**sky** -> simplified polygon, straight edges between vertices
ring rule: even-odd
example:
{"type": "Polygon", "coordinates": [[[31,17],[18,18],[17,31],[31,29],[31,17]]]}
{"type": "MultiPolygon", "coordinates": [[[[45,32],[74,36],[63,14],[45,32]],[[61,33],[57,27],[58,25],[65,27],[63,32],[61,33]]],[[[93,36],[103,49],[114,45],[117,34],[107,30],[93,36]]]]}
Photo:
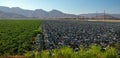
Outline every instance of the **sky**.
{"type": "Polygon", "coordinates": [[[75,14],[83,14],[90,13],[94,13],[98,12],[99,13],[103,13],[104,11],[104,9],[107,13],[111,13],[120,14],[120,0],[0,0],[0,6],[15,7],[19,7],[23,9],[35,10],[36,9],[42,9],[48,11],[53,10],[51,9],[56,9],[66,13],[75,14]]]}

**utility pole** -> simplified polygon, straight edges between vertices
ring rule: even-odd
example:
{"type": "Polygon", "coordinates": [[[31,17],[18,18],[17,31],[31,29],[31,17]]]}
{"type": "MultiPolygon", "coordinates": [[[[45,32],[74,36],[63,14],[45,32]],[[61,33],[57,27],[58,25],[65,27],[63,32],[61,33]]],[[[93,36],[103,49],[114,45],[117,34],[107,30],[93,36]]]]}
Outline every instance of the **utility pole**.
{"type": "Polygon", "coordinates": [[[98,19],[97,16],[97,10],[96,13],[96,19],[98,19]]]}
{"type": "Polygon", "coordinates": [[[104,12],[104,21],[106,19],[105,14],[106,16],[105,11],[105,9],[104,12]]]}

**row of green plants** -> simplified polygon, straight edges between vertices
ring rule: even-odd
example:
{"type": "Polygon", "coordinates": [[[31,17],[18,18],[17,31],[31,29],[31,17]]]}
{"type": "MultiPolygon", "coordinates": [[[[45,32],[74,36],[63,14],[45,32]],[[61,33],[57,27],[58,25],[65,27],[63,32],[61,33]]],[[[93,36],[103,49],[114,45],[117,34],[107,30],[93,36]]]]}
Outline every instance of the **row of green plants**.
{"type": "Polygon", "coordinates": [[[39,20],[0,20],[0,56],[3,55],[1,56],[12,55],[22,55],[22,54],[27,52],[25,51],[31,51],[33,47],[32,48],[33,42],[33,37],[37,35],[36,34],[40,32],[38,29],[40,27],[41,23],[41,21],[39,20]]]}
{"type": "Polygon", "coordinates": [[[81,46],[80,45],[80,50],[76,52],[77,51],[73,51],[70,47],[65,47],[58,49],[53,49],[52,52],[52,56],[50,56],[49,51],[50,50],[45,50],[41,52],[36,51],[32,52],[28,52],[24,54],[26,57],[31,58],[118,58],[118,56],[115,48],[108,46],[107,46],[105,51],[101,51],[101,48],[100,47],[95,45],[91,45],[90,48],[86,49],[81,46]]]}

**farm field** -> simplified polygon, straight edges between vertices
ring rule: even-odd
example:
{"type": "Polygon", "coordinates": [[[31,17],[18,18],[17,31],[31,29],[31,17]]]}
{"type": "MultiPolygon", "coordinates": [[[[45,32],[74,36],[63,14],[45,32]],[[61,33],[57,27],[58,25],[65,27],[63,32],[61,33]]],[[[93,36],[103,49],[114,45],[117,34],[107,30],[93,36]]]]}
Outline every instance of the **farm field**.
{"type": "Polygon", "coordinates": [[[87,21],[91,21],[102,22],[120,22],[120,20],[111,20],[107,19],[109,20],[89,20],[87,21]]]}
{"type": "MultiPolygon", "coordinates": [[[[119,58],[120,52],[120,45],[119,47],[120,41],[120,23],[118,22],[110,22],[92,21],[88,21],[70,20],[0,20],[0,56],[7,56],[11,55],[11,57],[15,58],[14,55],[21,55],[21,57],[30,58],[119,58]],[[37,36],[37,39],[34,38],[37,36]],[[38,36],[41,35],[43,36],[38,36]],[[36,48],[38,49],[35,49],[36,48]]],[[[17,57],[19,58],[19,56],[17,57]]]]}
{"type": "MultiPolygon", "coordinates": [[[[108,22],[94,21],[87,21],[71,20],[43,20],[42,28],[44,33],[44,35],[45,35],[43,40],[44,40],[46,44],[41,46],[42,48],[47,49],[49,50],[50,54],[50,55],[56,53],[51,49],[55,50],[53,49],[58,49],[64,46],[69,46],[72,50],[73,51],[80,51],[80,50],[79,46],[81,45],[83,46],[83,50],[84,52],[87,48],[88,51],[85,52],[88,52],[89,50],[90,46],[94,44],[99,47],[100,47],[101,50],[105,50],[107,51],[106,47],[110,46],[109,48],[113,48],[112,47],[116,49],[117,50],[114,50],[113,54],[115,55],[117,52],[119,55],[120,51],[120,45],[119,47],[120,41],[120,23],[118,22],[110,22],[106,21],[108,22]],[[47,46],[45,47],[42,46],[47,46]]],[[[65,50],[60,53],[63,57],[63,58],[70,58],[66,56],[68,55],[70,56],[69,53],[64,57],[65,54],[63,54],[62,53],[64,53],[65,50]]],[[[107,57],[109,58],[109,56],[108,55],[105,57],[102,57],[103,54],[104,56],[104,52],[102,55],[101,53],[101,57],[103,58],[107,58],[107,57]]],[[[91,56],[91,58],[96,58],[97,56],[96,54],[95,56],[91,56]]],[[[94,52],[95,48],[94,50],[93,48],[93,53],[97,51],[95,51],[94,52]]],[[[67,51],[65,52],[66,54],[67,52],[67,51]]],[[[109,51],[110,52],[110,50],[108,49],[109,51]]],[[[112,49],[111,52],[113,51],[112,49]]],[[[75,52],[70,52],[73,53],[75,52]]],[[[109,54],[111,53],[107,53],[108,54],[109,54]]],[[[80,56],[81,57],[84,55],[80,56]]],[[[117,57],[112,57],[115,58],[117,57]]],[[[86,58],[88,58],[87,56],[86,58]]],[[[99,52],[99,49],[98,50],[99,52]]],[[[72,55],[71,57],[72,58],[72,55]]]]}
{"type": "Polygon", "coordinates": [[[40,28],[41,22],[40,20],[0,20],[0,56],[3,55],[24,55],[22,54],[28,51],[32,51],[33,46],[32,48],[33,42],[32,44],[33,38],[33,37],[37,34],[33,31],[38,30],[39,26],[40,28]]]}
{"type": "Polygon", "coordinates": [[[120,58],[120,0],[1,0],[0,3],[0,58],[120,58]]]}

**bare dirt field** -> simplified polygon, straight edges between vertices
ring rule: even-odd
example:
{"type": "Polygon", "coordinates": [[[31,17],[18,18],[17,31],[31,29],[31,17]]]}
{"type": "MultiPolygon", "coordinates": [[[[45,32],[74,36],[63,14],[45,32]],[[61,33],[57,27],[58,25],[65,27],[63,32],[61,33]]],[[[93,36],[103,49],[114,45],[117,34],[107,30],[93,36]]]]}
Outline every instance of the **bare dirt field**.
{"type": "Polygon", "coordinates": [[[92,21],[103,22],[120,22],[120,20],[89,20],[87,21],[92,21]]]}

